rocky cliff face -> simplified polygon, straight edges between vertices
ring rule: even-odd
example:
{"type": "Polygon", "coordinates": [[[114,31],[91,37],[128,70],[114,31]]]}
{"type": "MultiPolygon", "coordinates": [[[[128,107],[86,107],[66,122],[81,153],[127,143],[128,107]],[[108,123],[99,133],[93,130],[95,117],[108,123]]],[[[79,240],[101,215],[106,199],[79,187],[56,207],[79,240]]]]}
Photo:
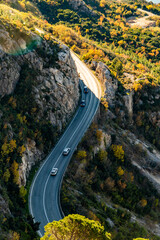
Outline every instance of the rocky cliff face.
{"type": "Polygon", "coordinates": [[[113,106],[115,102],[115,96],[118,86],[118,81],[114,78],[111,75],[110,71],[106,65],[102,62],[98,62],[98,64],[96,61],[92,61],[91,67],[97,74],[98,79],[100,80],[104,90],[104,96],[108,102],[110,106],[113,106]]]}
{"type": "Polygon", "coordinates": [[[36,146],[36,144],[34,140],[28,140],[25,145],[26,149],[22,157],[22,162],[19,168],[19,184],[25,186],[26,184],[27,176],[28,176],[30,171],[32,167],[35,163],[35,161],[37,161],[41,160],[43,156],[43,152],[39,150],[36,146]]]}
{"type": "Polygon", "coordinates": [[[90,9],[89,8],[83,0],[68,0],[68,2],[74,10],[87,14],[91,15],[95,15],[95,13],[90,9]]]}
{"type": "Polygon", "coordinates": [[[132,120],[133,114],[133,101],[134,91],[132,91],[130,92],[122,98],[124,98],[125,105],[127,109],[130,120],[132,120]]]}
{"type": "MultiPolygon", "coordinates": [[[[61,132],[62,128],[66,125],[74,112],[79,99],[79,79],[75,64],[70,54],[69,48],[63,45],[61,46],[57,44],[56,50],[55,46],[44,40],[42,41],[39,37],[34,34],[30,35],[30,42],[37,42],[37,46],[34,50],[28,49],[27,45],[28,37],[26,42],[26,37],[18,39],[16,41],[11,38],[9,33],[4,29],[0,31],[0,97],[2,98],[7,95],[14,94],[17,84],[22,76],[22,69],[27,66],[28,70],[34,73],[34,85],[32,88],[32,93],[38,109],[37,118],[39,122],[43,119],[49,122],[61,132]],[[6,37],[7,41],[3,41],[6,37]]],[[[19,169],[20,176],[19,185],[25,185],[27,176],[32,166],[37,161],[43,157],[43,152],[38,149],[35,142],[31,139],[31,142],[25,142],[26,151],[23,155],[21,165],[19,169]]],[[[2,111],[1,115],[3,115],[2,111]]]]}
{"type": "MultiPolygon", "coordinates": [[[[10,217],[11,215],[11,211],[10,213],[9,205],[6,199],[4,199],[4,198],[0,193],[0,213],[1,217],[0,215],[0,220],[5,221],[9,215],[10,217]]],[[[1,228],[1,225],[0,227],[1,239],[10,239],[6,237],[8,237],[8,234],[6,235],[1,228]]],[[[0,191],[2,191],[2,187],[0,185],[0,191]]]]}

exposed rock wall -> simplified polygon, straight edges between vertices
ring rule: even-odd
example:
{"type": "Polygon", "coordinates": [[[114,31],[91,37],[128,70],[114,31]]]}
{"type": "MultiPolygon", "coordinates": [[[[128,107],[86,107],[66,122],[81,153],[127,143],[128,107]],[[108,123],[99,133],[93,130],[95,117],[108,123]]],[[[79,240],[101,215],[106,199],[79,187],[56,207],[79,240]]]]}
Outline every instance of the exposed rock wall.
{"type": "MultiPolygon", "coordinates": [[[[118,89],[118,80],[113,77],[108,67],[103,62],[99,62],[93,61],[92,60],[91,67],[97,74],[97,75],[101,82],[103,89],[103,95],[106,99],[108,103],[110,108],[114,108],[116,105],[119,106],[123,107],[123,111],[122,109],[117,110],[119,111],[119,116],[122,118],[126,117],[125,116],[124,105],[126,108],[127,112],[127,116],[129,116],[130,122],[131,123],[132,122],[133,114],[133,108],[134,102],[133,104],[134,98],[133,100],[134,94],[134,90],[130,91],[132,92],[127,92],[127,94],[122,97],[123,98],[117,100],[116,93],[118,89]]],[[[129,75],[130,79],[131,77],[128,73],[127,77],[129,75]]],[[[108,111],[110,115],[110,113],[112,112],[108,111]]]]}
{"type": "MultiPolygon", "coordinates": [[[[38,45],[33,51],[27,51],[27,47],[26,38],[19,38],[16,42],[10,38],[9,34],[6,30],[0,31],[0,39],[7,37],[7,44],[0,40],[0,98],[15,92],[14,91],[21,76],[21,70],[25,64],[30,70],[35,73],[35,85],[32,91],[34,96],[35,101],[38,105],[38,112],[37,117],[41,122],[41,119],[45,119],[58,129],[60,132],[70,119],[77,106],[79,98],[79,78],[74,61],[71,56],[69,48],[63,45],[58,47],[56,61],[54,58],[55,52],[54,45],[50,45],[50,42],[40,40],[38,36],[32,35],[30,37],[30,41],[37,39],[38,45]],[[15,54],[11,54],[12,51],[15,54]]],[[[19,169],[20,177],[20,185],[25,185],[28,174],[31,168],[35,163],[37,161],[43,157],[43,152],[39,151],[36,146],[34,141],[25,143],[26,150],[22,158],[22,163],[19,169]]]]}
{"type": "Polygon", "coordinates": [[[4,218],[9,215],[11,215],[11,214],[8,204],[2,196],[1,194],[0,197],[0,213],[2,214],[3,218],[4,218]]]}
{"type": "Polygon", "coordinates": [[[1,51],[0,54],[1,63],[0,64],[0,95],[3,96],[7,94],[11,94],[13,91],[19,79],[20,73],[20,69],[21,69],[19,65],[12,59],[1,51]],[[9,66],[10,64],[10,68],[9,66]]]}
{"type": "Polygon", "coordinates": [[[95,14],[92,10],[91,11],[83,0],[68,0],[68,2],[72,7],[73,9],[79,12],[80,12],[91,15],[95,15],[95,14]]]}
{"type": "Polygon", "coordinates": [[[61,130],[63,125],[65,125],[72,114],[77,105],[79,97],[78,76],[74,62],[70,54],[68,47],[62,46],[61,50],[58,54],[58,68],[53,65],[46,68],[45,65],[46,64],[45,60],[38,56],[36,51],[29,53],[23,56],[14,56],[8,55],[1,51],[0,56],[0,95],[2,97],[9,94],[13,93],[20,76],[20,70],[24,63],[29,63],[33,71],[37,70],[36,81],[37,83],[34,89],[35,99],[38,104],[40,108],[39,115],[39,119],[47,112],[46,116],[51,123],[56,126],[61,130]],[[54,107],[54,112],[52,111],[54,107]]]}
{"type": "Polygon", "coordinates": [[[43,152],[36,148],[36,144],[35,141],[31,140],[27,140],[29,141],[25,144],[26,150],[22,157],[22,162],[19,168],[19,184],[25,186],[26,184],[26,179],[32,167],[35,163],[35,159],[37,162],[39,159],[40,161],[43,156],[43,152]]]}
{"type": "Polygon", "coordinates": [[[93,150],[94,154],[94,155],[98,153],[100,150],[104,150],[105,152],[106,148],[108,148],[111,144],[112,139],[111,141],[111,135],[105,132],[104,130],[100,129],[98,130],[101,131],[102,134],[101,139],[99,143],[99,145],[95,146],[93,150]]]}
{"type": "MultiPolygon", "coordinates": [[[[2,222],[9,216],[11,216],[11,213],[8,205],[9,205],[8,203],[0,193],[0,222],[2,222]]],[[[6,233],[5,234],[1,228],[0,226],[0,235],[1,239],[8,239],[6,233]]],[[[0,191],[2,190],[0,185],[0,191]]]]}
{"type": "Polygon", "coordinates": [[[134,91],[133,91],[128,94],[124,96],[124,99],[125,105],[128,111],[128,113],[130,120],[132,120],[133,114],[133,101],[134,91]]]}
{"type": "Polygon", "coordinates": [[[110,106],[113,106],[115,101],[115,97],[116,91],[118,87],[118,81],[112,77],[110,71],[106,65],[102,62],[98,62],[93,61],[91,65],[91,66],[96,72],[102,84],[104,92],[104,96],[107,100],[110,106]]]}

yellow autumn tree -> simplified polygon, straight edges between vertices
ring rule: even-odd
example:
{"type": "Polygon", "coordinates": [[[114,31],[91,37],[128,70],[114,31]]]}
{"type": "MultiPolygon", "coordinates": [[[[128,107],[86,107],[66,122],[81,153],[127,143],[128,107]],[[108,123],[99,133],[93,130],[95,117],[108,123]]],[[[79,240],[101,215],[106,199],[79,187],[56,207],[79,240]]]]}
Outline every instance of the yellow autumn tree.
{"type": "Polygon", "coordinates": [[[146,199],[142,199],[140,202],[141,207],[145,207],[147,204],[147,200],[146,199]]]}
{"type": "Polygon", "coordinates": [[[19,3],[21,7],[24,11],[26,10],[25,5],[25,3],[24,2],[20,2],[19,0],[19,3]]]}
{"type": "Polygon", "coordinates": [[[5,143],[4,141],[4,143],[1,148],[1,152],[2,156],[8,155],[10,151],[9,146],[6,141],[5,143]]]}
{"type": "Polygon", "coordinates": [[[108,103],[106,99],[107,98],[103,98],[102,96],[101,101],[101,103],[104,107],[106,112],[108,109],[108,103]]]}
{"type": "Polygon", "coordinates": [[[132,240],[148,240],[150,239],[142,238],[135,238],[132,240]]]}
{"type": "Polygon", "coordinates": [[[101,0],[100,3],[100,7],[105,7],[107,3],[106,0],[101,0]]]}
{"type": "Polygon", "coordinates": [[[80,160],[85,159],[87,155],[86,151],[81,150],[79,151],[78,152],[76,156],[76,158],[80,160]]]}
{"type": "Polygon", "coordinates": [[[114,145],[112,144],[111,148],[113,152],[115,157],[123,162],[124,160],[124,151],[121,145],[114,145]]]}
{"type": "Polygon", "coordinates": [[[117,36],[117,31],[114,29],[110,31],[110,34],[112,38],[116,36],[117,36]]]}
{"type": "Polygon", "coordinates": [[[75,28],[78,33],[79,36],[81,36],[81,31],[79,30],[81,30],[79,26],[76,26],[75,28]]]}
{"type": "Polygon", "coordinates": [[[45,231],[44,236],[40,239],[43,240],[48,240],[50,239],[55,240],[59,240],[63,239],[68,240],[72,239],[75,240],[89,240],[96,239],[111,240],[111,234],[105,231],[104,226],[103,226],[97,221],[91,220],[83,216],[77,214],[73,214],[65,217],[61,220],[48,223],[45,227],[45,231]]]}
{"type": "Polygon", "coordinates": [[[123,40],[119,40],[121,41],[118,41],[119,46],[122,46],[126,44],[127,43],[123,40]]]}
{"type": "Polygon", "coordinates": [[[145,7],[149,10],[150,10],[154,7],[152,5],[148,5],[145,7]]]}
{"type": "Polygon", "coordinates": [[[5,142],[4,143],[1,148],[1,152],[2,156],[3,156],[7,155],[15,150],[17,146],[16,141],[17,140],[12,139],[12,141],[11,139],[9,143],[5,142]]]}
{"type": "Polygon", "coordinates": [[[45,34],[44,37],[47,41],[48,40],[50,39],[50,34],[45,34]]]}
{"type": "Polygon", "coordinates": [[[10,169],[13,174],[14,178],[14,180],[13,178],[14,183],[18,184],[19,176],[18,167],[19,167],[18,163],[14,160],[14,162],[12,164],[10,169]]]}
{"type": "Polygon", "coordinates": [[[119,176],[120,176],[124,175],[124,171],[120,165],[117,169],[117,172],[119,176]]]}
{"type": "Polygon", "coordinates": [[[98,25],[102,25],[104,19],[104,15],[100,16],[100,18],[98,24],[98,25]]]}
{"type": "Polygon", "coordinates": [[[10,149],[10,153],[11,152],[15,151],[13,150],[16,149],[17,146],[16,141],[17,140],[12,139],[9,144],[10,149]]]}
{"type": "Polygon", "coordinates": [[[12,240],[19,240],[20,239],[20,235],[16,232],[11,232],[10,235],[12,240]]]}
{"type": "Polygon", "coordinates": [[[26,148],[23,144],[22,146],[18,148],[18,150],[21,157],[22,155],[26,150],[26,148]]]}

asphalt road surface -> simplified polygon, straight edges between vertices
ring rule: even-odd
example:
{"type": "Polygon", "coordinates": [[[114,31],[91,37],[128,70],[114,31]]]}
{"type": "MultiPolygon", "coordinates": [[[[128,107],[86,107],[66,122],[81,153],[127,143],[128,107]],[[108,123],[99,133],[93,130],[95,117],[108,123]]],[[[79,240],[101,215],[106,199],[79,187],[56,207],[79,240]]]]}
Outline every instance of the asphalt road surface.
{"type": "Polygon", "coordinates": [[[79,107],[72,120],[57,144],[48,156],[34,178],[30,191],[29,200],[29,206],[30,212],[33,217],[35,222],[40,222],[40,226],[39,235],[42,236],[44,235],[44,226],[49,222],[62,219],[64,215],[60,205],[60,190],[63,177],[73,153],[84,134],[91,123],[99,105],[99,100],[101,96],[101,88],[99,83],[90,70],[86,66],[85,64],[81,62],[77,56],[71,53],[77,67],[77,69],[80,75],[80,82],[82,89],[85,84],[89,89],[89,91],[86,95],[82,90],[82,97],[86,102],[86,107],[79,107]],[[66,147],[72,148],[68,156],[63,156],[63,149],[66,147]],[[56,176],[51,176],[50,173],[53,167],[58,168],[58,172],[56,176]]]}

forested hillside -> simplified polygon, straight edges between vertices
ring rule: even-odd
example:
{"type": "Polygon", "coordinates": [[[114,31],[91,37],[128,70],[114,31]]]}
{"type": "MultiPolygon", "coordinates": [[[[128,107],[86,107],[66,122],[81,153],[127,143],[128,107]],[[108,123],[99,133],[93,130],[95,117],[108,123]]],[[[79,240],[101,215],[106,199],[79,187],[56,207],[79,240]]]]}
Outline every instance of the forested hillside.
{"type": "Polygon", "coordinates": [[[99,113],[95,121],[85,135],[72,159],[71,163],[64,179],[61,193],[62,207],[66,215],[73,213],[77,213],[98,221],[104,226],[105,231],[110,232],[112,240],[129,240],[140,237],[156,240],[160,239],[160,205],[159,201],[160,195],[159,170],[160,152],[160,48],[159,44],[160,36],[160,6],[145,1],[75,0],[6,0],[0,0],[0,66],[1,72],[0,87],[0,162],[0,239],[40,239],[36,233],[39,224],[34,222],[28,211],[27,204],[30,183],[38,166],[54,145],[75,111],[79,99],[78,76],[74,64],[71,59],[68,48],[59,44],[58,40],[64,43],[80,57],[96,75],[101,83],[103,91],[99,113]],[[149,22],[145,27],[131,24],[137,19],[148,16],[146,11],[155,14],[147,18],[149,22]],[[61,53],[68,57],[66,63],[62,62],[61,53]],[[61,86],[65,86],[65,92],[61,86]]]}
{"type": "Polygon", "coordinates": [[[47,21],[34,15],[34,13],[39,13],[36,7],[33,7],[31,3],[27,2],[25,12],[23,12],[25,3],[14,1],[14,5],[18,10],[12,8],[4,4],[0,4],[0,50],[0,129],[0,197],[0,239],[38,239],[37,232],[39,223],[34,223],[32,218],[28,210],[28,197],[30,184],[36,170],[46,155],[55,144],[64,128],[70,120],[77,106],[79,96],[78,75],[68,47],[61,45],[53,38],[49,35],[49,31],[50,26],[47,21]],[[44,36],[40,36],[41,31],[45,31],[44,36]],[[29,175],[32,168],[31,176],[29,175]]]}

